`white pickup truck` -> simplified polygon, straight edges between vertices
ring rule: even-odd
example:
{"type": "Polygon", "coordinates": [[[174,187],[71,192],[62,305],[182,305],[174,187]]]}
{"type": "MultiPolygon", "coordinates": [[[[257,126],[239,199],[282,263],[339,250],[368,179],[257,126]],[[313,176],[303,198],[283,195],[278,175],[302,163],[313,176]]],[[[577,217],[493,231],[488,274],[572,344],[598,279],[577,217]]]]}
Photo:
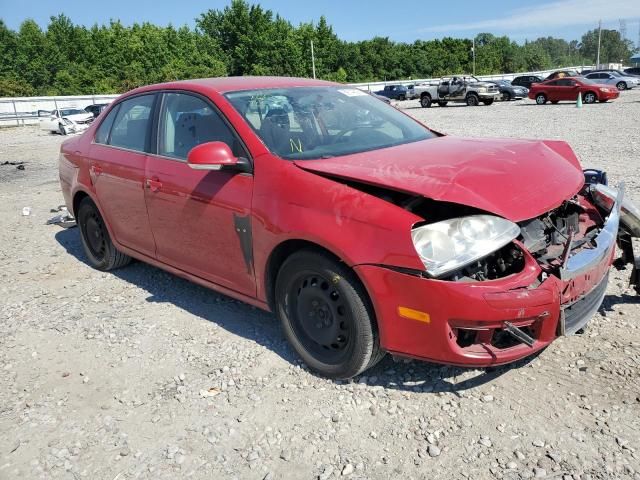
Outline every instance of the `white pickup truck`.
{"type": "Polygon", "coordinates": [[[415,85],[413,91],[414,98],[419,98],[421,106],[428,109],[435,102],[442,107],[446,106],[449,102],[458,102],[465,103],[469,106],[476,106],[483,102],[486,105],[491,105],[500,95],[498,87],[494,84],[481,81],[473,76],[453,76],[449,77],[442,77],[437,84],[429,84],[415,85]]]}

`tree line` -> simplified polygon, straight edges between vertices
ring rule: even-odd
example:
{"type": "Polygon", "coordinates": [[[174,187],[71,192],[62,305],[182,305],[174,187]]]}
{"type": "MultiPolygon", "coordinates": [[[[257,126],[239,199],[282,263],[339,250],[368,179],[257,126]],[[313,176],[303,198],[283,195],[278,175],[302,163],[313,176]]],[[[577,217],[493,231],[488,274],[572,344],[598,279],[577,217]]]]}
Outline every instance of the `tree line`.
{"type": "MultiPolygon", "coordinates": [[[[114,19],[107,25],[82,26],[74,24],[66,15],[52,16],[45,31],[33,20],[25,20],[15,32],[0,19],[0,96],[61,95],[120,93],[141,85],[179,79],[235,75],[278,75],[310,77],[312,73],[310,43],[314,43],[316,75],[320,78],[342,82],[357,82],[434,77],[457,73],[469,73],[472,69],[472,39],[446,38],[411,43],[395,42],[384,36],[353,42],[340,40],[324,17],[313,23],[302,23],[296,26],[278,14],[245,0],[234,0],[222,10],[208,10],[196,19],[195,28],[153,25],[147,22],[126,26],[114,19]]],[[[477,75],[540,70],[571,65],[594,64],[596,55],[598,31],[594,29],[584,34],[580,42],[548,37],[520,44],[505,37],[483,32],[475,37],[476,70],[477,75]]],[[[628,61],[634,46],[615,30],[603,30],[600,57],[603,62],[628,61]]]]}

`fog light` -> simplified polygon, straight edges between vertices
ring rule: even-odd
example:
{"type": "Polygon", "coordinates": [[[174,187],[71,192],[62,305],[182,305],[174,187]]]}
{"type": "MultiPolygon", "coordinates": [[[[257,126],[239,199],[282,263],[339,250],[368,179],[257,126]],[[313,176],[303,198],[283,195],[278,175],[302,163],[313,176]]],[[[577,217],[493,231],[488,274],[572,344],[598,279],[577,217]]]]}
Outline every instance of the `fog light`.
{"type": "Polygon", "coordinates": [[[407,307],[399,306],[398,309],[398,315],[402,317],[423,322],[426,323],[430,323],[430,315],[427,313],[412,309],[407,307]]]}

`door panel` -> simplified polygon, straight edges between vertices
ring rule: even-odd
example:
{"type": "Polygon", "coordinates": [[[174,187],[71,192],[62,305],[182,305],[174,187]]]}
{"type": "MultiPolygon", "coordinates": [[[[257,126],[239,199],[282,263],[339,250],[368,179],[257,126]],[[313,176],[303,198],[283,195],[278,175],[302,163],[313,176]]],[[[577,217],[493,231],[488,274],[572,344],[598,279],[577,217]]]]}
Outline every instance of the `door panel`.
{"type": "Polygon", "coordinates": [[[144,195],[144,189],[146,154],[142,153],[122,150],[98,144],[92,144],[90,151],[91,165],[90,173],[100,205],[117,241],[126,246],[149,256],[155,256],[155,245],[147,214],[144,195]]]}
{"type": "Polygon", "coordinates": [[[254,177],[250,174],[224,170],[216,171],[192,170],[186,162],[187,153],[197,145],[211,141],[221,141],[227,143],[236,156],[247,156],[237,138],[213,104],[201,97],[182,93],[164,93],[159,115],[158,128],[158,156],[149,156],[146,166],[146,178],[149,184],[145,191],[147,210],[157,246],[157,258],[166,263],[223,286],[248,295],[255,295],[255,283],[252,260],[251,227],[251,203],[254,177]]]}
{"type": "Polygon", "coordinates": [[[90,152],[90,176],[103,212],[118,242],[132,249],[153,257],[155,253],[155,245],[147,213],[144,194],[145,168],[151,118],[154,106],[155,95],[147,94],[126,99],[111,110],[98,128],[90,152]]]}
{"type": "Polygon", "coordinates": [[[163,158],[150,156],[147,162],[147,177],[156,188],[146,188],[146,199],[150,222],[157,245],[157,258],[161,261],[218,284],[249,295],[255,295],[253,267],[245,262],[239,234],[250,235],[250,232],[236,232],[236,219],[250,219],[253,179],[252,175],[221,171],[201,171],[191,169],[186,163],[163,158]]]}

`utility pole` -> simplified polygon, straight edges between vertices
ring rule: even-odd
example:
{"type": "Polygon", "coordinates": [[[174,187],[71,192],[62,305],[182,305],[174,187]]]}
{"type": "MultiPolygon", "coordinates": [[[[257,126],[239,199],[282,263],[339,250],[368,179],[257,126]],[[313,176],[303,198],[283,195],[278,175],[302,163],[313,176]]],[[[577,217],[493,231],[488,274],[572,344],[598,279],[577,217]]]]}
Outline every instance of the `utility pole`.
{"type": "Polygon", "coordinates": [[[314,52],[314,47],[313,40],[311,40],[311,49],[312,67],[313,79],[316,79],[315,59],[314,52]]]}
{"type": "Polygon", "coordinates": [[[475,38],[473,38],[472,41],[472,50],[473,66],[472,68],[473,72],[474,77],[475,75],[475,58],[476,60],[475,51],[475,38]]]}
{"type": "Polygon", "coordinates": [[[598,40],[597,53],[596,69],[600,68],[600,57],[601,37],[601,19],[599,22],[598,40]]]}

